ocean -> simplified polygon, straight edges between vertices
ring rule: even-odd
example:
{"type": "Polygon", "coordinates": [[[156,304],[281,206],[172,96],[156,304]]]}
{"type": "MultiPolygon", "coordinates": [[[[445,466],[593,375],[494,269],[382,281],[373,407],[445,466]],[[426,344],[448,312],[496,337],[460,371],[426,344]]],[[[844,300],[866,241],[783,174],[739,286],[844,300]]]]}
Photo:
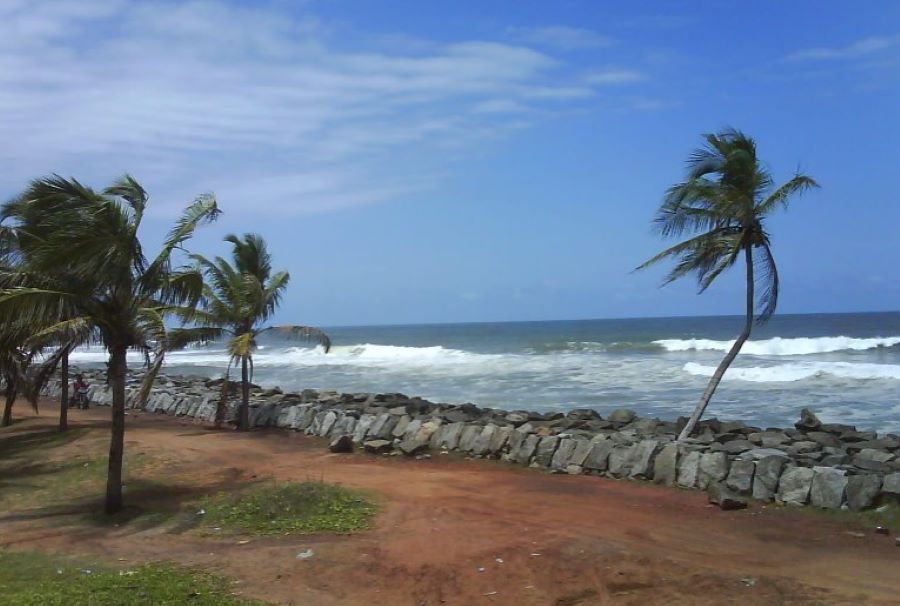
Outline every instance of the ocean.
{"type": "MultiPolygon", "coordinates": [[[[562,321],[342,327],[326,329],[334,343],[330,353],[299,343],[263,339],[255,358],[254,382],[293,391],[305,388],[333,389],[345,392],[399,392],[445,403],[471,402],[481,406],[563,412],[576,408],[593,408],[602,414],[623,407],[668,421],[690,413],[722,356],[742,327],[743,317],[720,316],[562,321]]],[[[723,380],[706,414],[761,426],[791,426],[802,407],[811,407],[823,421],[849,423],[865,429],[900,432],[900,312],[879,313],[779,315],[757,328],[723,380]]],[[[164,373],[221,376],[228,359],[221,346],[214,345],[169,353],[164,373]]],[[[94,365],[106,359],[102,350],[83,350],[73,353],[73,364],[94,365]]],[[[130,357],[131,366],[140,364],[140,355],[130,357]]]]}

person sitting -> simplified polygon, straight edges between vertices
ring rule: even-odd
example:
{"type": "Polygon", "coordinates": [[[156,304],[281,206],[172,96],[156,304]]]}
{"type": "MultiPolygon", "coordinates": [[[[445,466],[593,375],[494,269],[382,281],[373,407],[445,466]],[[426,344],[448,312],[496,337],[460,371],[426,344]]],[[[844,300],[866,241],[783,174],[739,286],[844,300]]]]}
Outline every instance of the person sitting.
{"type": "Polygon", "coordinates": [[[70,405],[82,408],[87,408],[87,395],[89,386],[85,381],[83,375],[79,373],[75,377],[72,387],[73,391],[70,405]]]}

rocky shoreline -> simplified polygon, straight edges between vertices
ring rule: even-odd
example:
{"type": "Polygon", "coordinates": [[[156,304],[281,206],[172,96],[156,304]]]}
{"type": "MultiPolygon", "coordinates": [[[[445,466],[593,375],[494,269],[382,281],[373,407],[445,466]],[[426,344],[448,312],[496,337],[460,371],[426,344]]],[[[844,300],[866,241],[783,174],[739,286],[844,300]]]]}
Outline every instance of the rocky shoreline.
{"type": "MultiPolygon", "coordinates": [[[[900,436],[859,430],[850,425],[822,423],[806,408],[794,428],[757,428],[738,421],[728,422],[711,419],[700,422],[697,435],[678,444],[676,437],[686,419],[672,422],[642,417],[627,409],[615,410],[604,418],[592,409],[581,409],[562,414],[480,408],[471,404],[457,405],[439,404],[401,394],[344,393],[306,389],[298,394],[254,387],[251,393],[250,424],[255,427],[276,427],[330,439],[333,452],[349,452],[358,446],[369,452],[424,457],[434,453],[456,451],[473,457],[492,458],[559,473],[600,475],[620,479],[634,479],[708,492],[710,500],[723,508],[745,507],[749,499],[794,505],[857,511],[900,500],[900,436]]],[[[146,404],[144,411],[191,417],[200,422],[213,422],[222,387],[222,380],[183,376],[159,376],[146,404]]],[[[93,405],[109,405],[112,401],[101,371],[85,370],[93,405]]],[[[136,407],[141,374],[133,373],[128,380],[127,407],[136,407]]],[[[235,385],[231,385],[226,418],[233,421],[238,405],[235,385]]],[[[44,394],[59,397],[59,379],[49,382],[44,394]]]]}

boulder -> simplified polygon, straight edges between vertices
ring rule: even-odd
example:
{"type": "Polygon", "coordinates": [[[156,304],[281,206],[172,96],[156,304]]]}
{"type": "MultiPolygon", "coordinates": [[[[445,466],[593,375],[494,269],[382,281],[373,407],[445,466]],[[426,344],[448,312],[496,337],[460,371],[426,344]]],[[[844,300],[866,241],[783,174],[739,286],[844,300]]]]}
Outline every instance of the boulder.
{"type": "Polygon", "coordinates": [[[461,421],[442,426],[440,430],[440,437],[438,442],[440,447],[450,450],[457,449],[462,431],[465,426],[461,421]]]}
{"type": "Polygon", "coordinates": [[[631,454],[631,469],[629,473],[629,478],[644,479],[650,479],[653,475],[654,457],[659,449],[659,442],[656,440],[644,440],[633,447],[631,454]]]}
{"type": "Polygon", "coordinates": [[[752,491],[753,481],[756,464],[750,460],[735,460],[731,465],[725,483],[728,488],[738,494],[745,495],[749,495],[752,491]]]}
{"type": "Polygon", "coordinates": [[[549,467],[560,440],[557,436],[547,436],[541,438],[536,450],[534,457],[533,465],[541,467],[549,467]]]}
{"type": "Polygon", "coordinates": [[[691,451],[682,456],[678,469],[677,478],[676,482],[678,486],[685,488],[693,488],[696,486],[701,454],[696,451],[691,451]]]}
{"type": "Polygon", "coordinates": [[[882,482],[881,476],[874,474],[863,474],[851,476],[847,479],[846,491],[847,503],[850,509],[854,511],[859,511],[871,507],[881,488],[882,482]]]}
{"type": "Polygon", "coordinates": [[[754,499],[765,501],[772,501],[778,486],[780,477],[783,469],[788,459],[784,456],[780,455],[769,455],[757,460],[754,476],[752,491],[752,495],[754,499]]]}
{"type": "Polygon", "coordinates": [[[839,509],[843,503],[847,481],[846,472],[832,467],[813,467],[814,474],[811,485],[810,494],[810,502],[813,506],[828,509],[839,509]]]}
{"type": "Polygon", "coordinates": [[[354,430],[353,437],[354,442],[359,443],[363,441],[368,433],[375,419],[374,415],[364,414],[359,419],[354,430]]]}
{"type": "Polygon", "coordinates": [[[608,474],[614,477],[622,478],[630,474],[633,463],[632,458],[632,453],[635,446],[621,444],[615,446],[609,455],[608,466],[608,474]]]}
{"type": "Polygon", "coordinates": [[[327,436],[339,418],[335,412],[329,411],[325,415],[322,420],[319,430],[318,435],[322,437],[327,436]]]}
{"type": "Polygon", "coordinates": [[[678,447],[677,443],[667,443],[660,451],[657,455],[654,461],[653,480],[656,483],[670,486],[674,485],[677,475],[678,447]]]}
{"type": "Polygon", "coordinates": [[[458,448],[460,451],[469,452],[473,449],[475,442],[480,435],[482,430],[482,427],[478,425],[470,425],[466,424],[462,430],[460,437],[458,448]]]}
{"type": "Polygon", "coordinates": [[[395,438],[402,438],[406,432],[409,425],[412,419],[409,415],[403,414],[398,419],[395,426],[390,434],[395,438]]]}
{"type": "Polygon", "coordinates": [[[785,470],[782,474],[778,484],[778,490],[776,494],[776,498],[783,503],[790,505],[804,505],[808,502],[814,472],[811,468],[801,467],[792,467],[785,470]]]}
{"type": "Polygon", "coordinates": [[[709,452],[701,454],[697,477],[697,487],[704,491],[711,483],[716,483],[726,478],[728,473],[728,462],[727,455],[723,452],[709,452]]]}
{"type": "Polygon", "coordinates": [[[754,445],[750,441],[743,439],[735,439],[722,443],[717,443],[712,445],[711,449],[715,451],[723,452],[727,454],[736,455],[747,451],[753,449],[754,445]]]}
{"type": "Polygon", "coordinates": [[[806,438],[809,440],[817,443],[824,447],[840,447],[841,443],[837,436],[832,433],[824,431],[811,431],[806,434],[806,438]]]}
{"type": "Polygon", "coordinates": [[[511,453],[515,461],[523,465],[528,465],[536,449],[541,438],[534,434],[529,434],[525,438],[520,446],[515,453],[511,453]]]}
{"type": "Polygon", "coordinates": [[[490,451],[491,441],[496,430],[497,426],[493,424],[489,424],[484,426],[479,434],[474,441],[472,450],[472,454],[482,456],[487,455],[490,451]]]}
{"type": "Polygon", "coordinates": [[[508,442],[513,432],[513,428],[510,426],[504,426],[496,428],[492,435],[489,447],[489,453],[495,455],[501,452],[508,442]]]}
{"type": "Polygon", "coordinates": [[[569,461],[576,444],[574,440],[570,439],[561,439],[551,461],[551,469],[563,471],[569,465],[569,461]]]}
{"type": "Polygon", "coordinates": [[[598,471],[606,471],[608,467],[609,456],[614,446],[613,442],[609,440],[603,440],[593,444],[582,466],[586,469],[598,471]]]}
{"type": "Polygon", "coordinates": [[[346,434],[344,434],[332,440],[329,445],[329,450],[333,453],[352,453],[354,450],[353,436],[346,434]]]}
{"type": "Polygon", "coordinates": [[[821,422],[811,409],[807,408],[803,408],[801,411],[801,419],[793,425],[798,429],[802,431],[814,431],[819,430],[822,426],[821,422]]]}
{"type": "Polygon", "coordinates": [[[900,497],[900,472],[896,472],[884,476],[883,483],[881,490],[882,493],[898,497],[900,497]]]}
{"type": "Polygon", "coordinates": [[[607,420],[615,424],[623,425],[631,422],[636,418],[636,413],[629,409],[616,409],[607,418],[607,420]]]}
{"type": "Polygon", "coordinates": [[[397,447],[405,456],[413,456],[427,450],[429,446],[429,440],[423,440],[417,437],[414,437],[405,439],[398,444],[397,447]]]}
{"type": "Polygon", "coordinates": [[[366,451],[372,453],[379,453],[390,452],[392,449],[392,442],[387,440],[378,439],[364,441],[363,446],[366,451]]]}
{"type": "Polygon", "coordinates": [[[885,451],[869,448],[865,448],[858,451],[857,457],[874,461],[881,463],[886,463],[894,459],[895,455],[885,451]]]}
{"type": "Polygon", "coordinates": [[[747,500],[731,491],[724,482],[714,482],[709,485],[707,492],[709,502],[718,506],[723,510],[732,510],[743,509],[748,506],[747,500]]]}
{"type": "Polygon", "coordinates": [[[583,466],[594,444],[590,440],[581,438],[573,438],[574,447],[568,461],[569,465],[583,466]]]}

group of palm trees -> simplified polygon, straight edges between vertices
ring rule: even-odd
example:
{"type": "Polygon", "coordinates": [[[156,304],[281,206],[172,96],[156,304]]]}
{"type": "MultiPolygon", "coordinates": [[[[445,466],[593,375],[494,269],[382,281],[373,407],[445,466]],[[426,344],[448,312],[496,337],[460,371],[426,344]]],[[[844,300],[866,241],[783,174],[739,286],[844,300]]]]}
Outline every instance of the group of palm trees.
{"type": "MultiPolygon", "coordinates": [[[[122,509],[122,466],[124,445],[127,356],[129,350],[142,352],[148,368],[138,397],[145,400],[168,352],[195,343],[226,337],[230,359],[225,375],[234,363],[242,366],[242,394],[237,427],[248,429],[249,387],[255,341],[278,306],[289,279],[287,272],[272,272],[271,257],[260,235],[226,236],[233,249],[231,262],[216,256],[213,260],[190,252],[184,247],[198,226],[214,221],[220,213],[213,195],[202,195],[188,205],[167,235],[158,254],[152,260],[145,255],[139,232],[148,202],[147,192],[128,174],[100,192],[75,180],[54,176],[33,181],[24,192],[0,208],[0,371],[6,387],[3,424],[9,424],[13,402],[20,393],[33,401],[51,373],[61,369],[60,429],[66,429],[68,355],[76,347],[91,343],[102,344],[108,352],[107,382],[112,394],[112,425],[105,509],[110,514],[122,509]]],[[[331,344],[325,333],[313,327],[287,327],[289,332],[319,342],[327,351],[331,344]]]]}
{"type": "MultiPolygon", "coordinates": [[[[148,368],[139,397],[145,399],[168,351],[193,343],[227,337],[231,364],[241,364],[241,398],[237,426],[247,430],[252,356],[256,340],[279,303],[290,277],[286,272],[272,273],[271,258],[260,235],[226,236],[233,248],[231,261],[188,253],[184,246],[198,226],[215,220],[220,212],[212,195],[200,196],[182,212],[155,259],[145,257],[138,233],[147,204],[147,192],[129,175],[99,193],[74,180],[54,176],[37,180],[0,211],[0,372],[7,388],[3,423],[7,425],[13,401],[20,392],[34,398],[48,375],[60,366],[66,386],[68,354],[77,346],[92,342],[102,344],[109,352],[108,383],[112,392],[112,430],[105,511],[112,513],[122,508],[121,472],[124,440],[126,355],[130,349],[143,352],[148,368]],[[180,255],[184,263],[176,268],[173,257],[180,255]]],[[[727,369],[751,334],[754,318],[763,323],[775,312],[779,290],[778,276],[764,219],[794,195],[818,186],[813,179],[799,173],[778,188],[757,156],[755,141],[740,131],[729,129],[705,136],[706,145],[689,156],[687,179],[669,189],[656,215],[656,225],[664,238],[691,234],[690,238],[656,255],[637,269],[671,258],[677,261],[665,283],[694,273],[702,292],[743,256],[746,267],[746,321],[743,330],[717,369],[678,439],[689,437],[727,369]]],[[[316,341],[328,350],[331,342],[325,333],[313,327],[278,327],[284,332],[316,341]]],[[[65,430],[65,387],[60,409],[60,427],[65,430]]],[[[220,406],[216,423],[223,421],[220,406]]]]}

